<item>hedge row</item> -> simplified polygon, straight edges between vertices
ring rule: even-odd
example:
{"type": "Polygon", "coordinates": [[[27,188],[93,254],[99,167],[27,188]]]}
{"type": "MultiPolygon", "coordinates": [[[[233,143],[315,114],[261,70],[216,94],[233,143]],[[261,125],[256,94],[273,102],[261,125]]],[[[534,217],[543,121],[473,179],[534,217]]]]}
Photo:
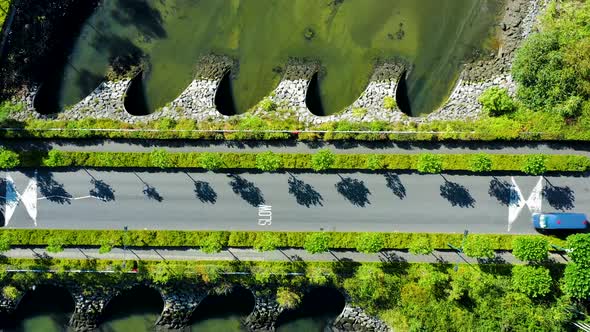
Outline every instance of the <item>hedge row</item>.
{"type": "MultiPolygon", "coordinates": [[[[25,167],[98,167],[158,167],[152,157],[152,153],[144,152],[67,152],[54,150],[50,159],[45,152],[22,152],[20,158],[20,166],[25,167]]],[[[521,171],[523,166],[531,156],[543,156],[547,171],[568,172],[582,172],[590,169],[590,157],[575,155],[523,155],[491,154],[486,156],[491,162],[491,171],[521,171]]],[[[385,154],[381,155],[363,154],[337,154],[334,163],[330,168],[344,170],[380,169],[385,170],[417,170],[421,154],[385,154]],[[369,159],[377,156],[379,160],[379,167],[371,168],[369,159]]],[[[221,169],[256,169],[256,153],[216,153],[221,159],[221,169]]],[[[166,168],[202,168],[202,157],[204,153],[165,153],[166,168]]],[[[482,155],[466,154],[440,154],[443,171],[472,171],[472,158],[482,155]]],[[[284,153],[275,155],[280,157],[283,169],[312,169],[312,154],[293,154],[284,153]]]]}
{"type": "MultiPolygon", "coordinates": [[[[9,138],[29,137],[44,138],[112,138],[157,139],[256,140],[273,140],[296,139],[308,141],[319,140],[407,141],[417,141],[468,140],[472,141],[513,140],[529,141],[538,140],[577,140],[590,141],[590,122],[586,121],[567,122],[556,112],[535,112],[527,110],[520,110],[509,116],[483,118],[474,120],[433,121],[425,123],[391,123],[382,121],[362,122],[334,121],[306,128],[316,132],[299,132],[306,126],[292,117],[278,122],[276,116],[233,118],[226,121],[213,122],[205,121],[163,119],[144,123],[140,122],[133,124],[110,119],[50,120],[31,119],[23,122],[8,120],[0,122],[0,126],[10,130],[0,130],[0,137],[9,138]],[[221,130],[235,130],[238,132],[221,132],[221,130]],[[261,131],[275,130],[284,132],[262,132],[261,131]],[[255,133],[246,132],[250,130],[259,131],[255,133]],[[360,130],[364,133],[354,133],[360,130]]],[[[23,107],[16,104],[11,107],[18,111],[23,107]]]]}
{"type": "MultiPolygon", "coordinates": [[[[159,247],[201,247],[212,236],[218,239],[224,247],[253,247],[258,238],[270,233],[275,235],[278,240],[277,247],[303,248],[306,237],[313,232],[265,232],[241,231],[204,231],[132,230],[125,232],[121,230],[50,230],[38,229],[34,230],[22,229],[6,229],[0,231],[0,236],[8,236],[12,245],[36,245],[43,246],[48,244],[48,239],[60,239],[64,245],[75,246],[98,246],[109,240],[111,245],[122,246],[125,237],[125,245],[140,247],[148,246],[159,247]]],[[[434,249],[449,249],[448,242],[459,247],[463,239],[463,234],[439,233],[380,233],[384,236],[384,249],[408,249],[411,243],[420,239],[427,239],[434,249]]],[[[351,232],[327,232],[330,236],[330,249],[356,249],[357,237],[365,233],[351,232]]],[[[516,235],[497,235],[478,235],[488,238],[494,250],[511,250],[513,241],[516,235]]],[[[546,238],[554,245],[565,246],[566,242],[557,238],[532,235],[529,237],[546,238]]]]}

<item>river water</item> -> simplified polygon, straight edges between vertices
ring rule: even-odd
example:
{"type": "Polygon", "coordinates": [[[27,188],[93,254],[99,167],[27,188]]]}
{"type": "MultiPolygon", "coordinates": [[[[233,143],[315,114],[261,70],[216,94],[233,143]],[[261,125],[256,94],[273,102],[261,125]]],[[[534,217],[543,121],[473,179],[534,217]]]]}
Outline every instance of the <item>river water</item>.
{"type": "Polygon", "coordinates": [[[139,52],[149,56],[150,70],[143,81],[148,111],[154,111],[175,99],[192,82],[198,57],[213,53],[231,56],[239,60],[239,70],[232,83],[234,99],[239,113],[249,109],[275,88],[281,77],[280,70],[289,57],[305,57],[319,59],[325,71],[320,82],[321,101],[326,114],[338,112],[358,98],[368,83],[374,60],[402,56],[415,65],[408,82],[408,92],[412,111],[415,115],[428,113],[440,106],[448,96],[458,76],[462,62],[484,46],[497,45],[493,37],[502,1],[492,0],[241,0],[104,0],[83,28],[71,54],[59,91],[61,106],[74,104],[88,94],[98,85],[108,68],[109,59],[139,52]]]}
{"type": "MultiPolygon", "coordinates": [[[[51,287],[40,287],[33,292],[29,292],[21,302],[15,314],[0,322],[0,332],[73,332],[67,326],[74,308],[73,300],[65,290],[51,287]]],[[[105,310],[104,319],[99,328],[99,332],[150,332],[155,331],[154,325],[164,306],[159,294],[151,288],[137,288],[112,300],[105,310]]],[[[183,331],[200,332],[244,332],[241,322],[252,310],[254,304],[252,295],[242,288],[224,296],[208,296],[199,306],[192,319],[189,327],[183,331]]],[[[277,332],[321,332],[342,310],[343,300],[334,294],[334,290],[317,292],[304,299],[301,309],[280,315],[277,332]]]]}

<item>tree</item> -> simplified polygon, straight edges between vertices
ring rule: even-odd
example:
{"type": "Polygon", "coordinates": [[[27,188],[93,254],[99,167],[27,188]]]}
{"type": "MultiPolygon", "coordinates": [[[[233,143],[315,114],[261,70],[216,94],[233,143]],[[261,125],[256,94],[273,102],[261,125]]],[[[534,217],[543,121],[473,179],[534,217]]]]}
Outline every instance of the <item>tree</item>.
{"type": "Polygon", "coordinates": [[[20,162],[19,155],[15,152],[2,148],[0,148],[0,168],[5,169],[15,168],[16,167],[20,165],[20,162]]]}
{"type": "Polygon", "coordinates": [[[254,249],[260,252],[270,251],[275,250],[280,243],[280,240],[277,234],[273,232],[265,232],[257,234],[254,244],[254,249]]]}
{"type": "Polygon", "coordinates": [[[495,257],[495,252],[493,249],[493,245],[492,241],[488,237],[476,234],[473,234],[466,237],[464,244],[462,249],[466,256],[474,258],[486,259],[490,259],[495,257]]]}
{"type": "Polygon", "coordinates": [[[567,241],[567,245],[571,250],[568,255],[574,263],[582,267],[590,268],[590,234],[576,234],[568,236],[567,241]]]}
{"type": "Polygon", "coordinates": [[[357,239],[356,247],[357,251],[364,253],[376,253],[382,250],[385,244],[385,240],[382,233],[362,233],[357,239]]]}
{"type": "Polygon", "coordinates": [[[203,152],[202,154],[201,152],[200,160],[201,166],[205,169],[210,171],[214,171],[219,169],[223,167],[223,160],[220,154],[218,153],[207,152],[203,152]]]}
{"type": "Polygon", "coordinates": [[[205,239],[201,245],[201,251],[208,254],[217,253],[221,252],[222,248],[223,250],[223,245],[222,240],[220,235],[214,233],[210,235],[205,239]]]}
{"type": "Polygon", "coordinates": [[[429,153],[419,154],[417,166],[417,170],[421,173],[437,174],[442,172],[442,160],[441,156],[429,153]]]}
{"type": "Polygon", "coordinates": [[[392,110],[394,110],[396,107],[397,109],[397,103],[394,97],[390,96],[385,96],[383,99],[383,104],[385,109],[392,110]]]}
{"type": "Polygon", "coordinates": [[[570,296],[577,299],[586,300],[590,297],[590,269],[584,266],[581,266],[575,263],[571,263],[566,265],[564,278],[565,282],[564,287],[565,293],[570,296]]]}
{"type": "Polygon", "coordinates": [[[356,304],[367,309],[370,313],[374,313],[380,308],[386,308],[391,306],[399,296],[400,278],[394,275],[385,273],[382,269],[374,265],[362,264],[357,270],[354,277],[346,279],[344,283],[344,287],[354,300],[356,304]]]}
{"type": "Polygon", "coordinates": [[[471,157],[470,162],[470,170],[474,172],[488,172],[492,170],[492,161],[489,155],[481,153],[480,154],[476,154],[471,157]]]}
{"type": "Polygon", "coordinates": [[[99,254],[103,254],[107,253],[111,251],[113,247],[113,244],[111,240],[109,239],[101,239],[100,241],[99,254]]]}
{"type": "Polygon", "coordinates": [[[256,166],[259,170],[267,172],[274,171],[278,170],[282,165],[282,160],[281,156],[271,151],[260,153],[256,155],[256,166]]]}
{"type": "Polygon", "coordinates": [[[169,153],[164,149],[159,148],[161,149],[155,149],[151,152],[149,157],[150,163],[153,167],[157,167],[163,169],[174,167],[169,153]]]}
{"type": "Polygon", "coordinates": [[[327,284],[335,275],[327,268],[319,266],[311,265],[307,267],[306,276],[309,281],[313,285],[322,286],[327,284]]]}
{"type": "Polygon", "coordinates": [[[47,244],[46,251],[52,253],[58,253],[63,251],[64,250],[63,246],[65,245],[65,241],[63,238],[59,237],[52,237],[47,240],[47,244]]]}
{"type": "Polygon", "coordinates": [[[324,232],[315,232],[306,236],[304,244],[304,249],[308,252],[312,254],[323,253],[329,251],[331,238],[329,234],[324,232]]]}
{"type": "Polygon", "coordinates": [[[429,255],[433,253],[434,249],[432,245],[430,240],[426,237],[420,237],[413,239],[409,246],[408,251],[413,254],[416,255],[429,255]]]}
{"type": "Polygon", "coordinates": [[[512,284],[514,289],[527,295],[532,298],[542,297],[550,293],[551,289],[552,279],[548,269],[544,267],[521,265],[517,265],[512,268],[512,284]]]}
{"type": "Polygon", "coordinates": [[[10,250],[11,248],[11,241],[10,237],[6,234],[2,234],[1,236],[0,234],[0,253],[2,253],[10,250]]]}
{"type": "Polygon", "coordinates": [[[367,157],[366,162],[366,167],[374,171],[379,169],[383,169],[384,167],[384,156],[382,155],[372,154],[367,157]]]}
{"type": "Polygon", "coordinates": [[[521,171],[527,174],[534,175],[541,175],[547,171],[546,163],[547,157],[543,155],[529,155],[525,160],[522,166],[521,171]]]}
{"type": "Polygon", "coordinates": [[[509,95],[507,89],[495,87],[491,87],[483,92],[478,99],[483,108],[484,112],[491,116],[500,116],[512,112],[516,109],[516,105],[512,99],[509,95]]]}
{"type": "Polygon", "coordinates": [[[336,156],[331,150],[327,149],[322,149],[317,152],[311,157],[311,166],[313,170],[318,171],[323,171],[328,169],[332,167],[336,160],[336,156]]]}
{"type": "Polygon", "coordinates": [[[548,259],[548,253],[549,243],[547,239],[543,237],[539,237],[519,236],[514,239],[512,244],[513,248],[513,255],[518,259],[522,261],[540,262],[544,261],[548,259]]]}
{"type": "Polygon", "coordinates": [[[288,288],[284,287],[278,287],[276,295],[277,302],[282,308],[289,309],[295,309],[301,302],[301,296],[288,288]]]}
{"type": "Polygon", "coordinates": [[[52,150],[48,152],[48,157],[43,160],[43,164],[49,167],[59,167],[68,166],[72,165],[73,161],[72,159],[67,157],[63,152],[56,150],[52,150]]]}

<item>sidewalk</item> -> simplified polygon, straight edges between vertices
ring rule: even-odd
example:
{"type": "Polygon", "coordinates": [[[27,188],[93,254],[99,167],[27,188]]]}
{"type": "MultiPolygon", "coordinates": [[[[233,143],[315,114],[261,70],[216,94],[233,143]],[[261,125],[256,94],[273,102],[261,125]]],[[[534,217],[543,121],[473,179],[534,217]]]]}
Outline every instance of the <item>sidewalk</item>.
{"type": "MultiPolygon", "coordinates": [[[[55,254],[46,252],[44,248],[13,248],[2,255],[11,258],[32,259],[49,256],[58,259],[94,259],[117,260],[157,260],[220,261],[238,260],[243,261],[268,261],[273,262],[298,260],[320,262],[352,261],[359,262],[397,262],[420,263],[463,263],[478,264],[477,260],[455,252],[438,250],[430,255],[414,255],[402,250],[391,250],[383,251],[377,254],[365,254],[354,251],[336,251],[312,255],[301,249],[284,249],[265,252],[258,252],[252,249],[229,248],[215,254],[206,254],[197,249],[128,248],[125,252],[122,248],[114,248],[111,252],[104,254],[98,254],[98,248],[67,248],[62,252],[55,254]]],[[[496,263],[503,263],[518,264],[522,263],[513,256],[511,252],[497,252],[496,263]]],[[[567,263],[566,257],[550,252],[550,260],[556,263],[567,263]]]]}

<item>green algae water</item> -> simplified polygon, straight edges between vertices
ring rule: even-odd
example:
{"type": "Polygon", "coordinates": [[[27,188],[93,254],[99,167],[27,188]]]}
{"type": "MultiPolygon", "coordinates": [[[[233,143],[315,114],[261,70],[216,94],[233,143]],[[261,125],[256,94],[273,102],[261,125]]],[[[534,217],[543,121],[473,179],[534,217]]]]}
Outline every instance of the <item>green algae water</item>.
{"type": "Polygon", "coordinates": [[[192,82],[199,57],[212,53],[230,56],[239,61],[239,68],[232,82],[234,99],[239,112],[244,112],[271,93],[280,80],[282,67],[290,57],[314,58],[320,61],[324,69],[320,84],[320,95],[325,113],[332,114],[353,103],[367,86],[375,60],[400,56],[410,61],[415,66],[408,80],[408,90],[412,113],[416,115],[428,113],[439,107],[449,95],[459,75],[461,63],[478,51],[493,37],[501,2],[496,0],[199,0],[104,0],[87,22],[73,50],[65,72],[61,96],[61,105],[71,105],[82,99],[99,84],[113,58],[139,53],[148,55],[149,70],[143,82],[149,110],[154,111],[175,99],[192,82]]]}

